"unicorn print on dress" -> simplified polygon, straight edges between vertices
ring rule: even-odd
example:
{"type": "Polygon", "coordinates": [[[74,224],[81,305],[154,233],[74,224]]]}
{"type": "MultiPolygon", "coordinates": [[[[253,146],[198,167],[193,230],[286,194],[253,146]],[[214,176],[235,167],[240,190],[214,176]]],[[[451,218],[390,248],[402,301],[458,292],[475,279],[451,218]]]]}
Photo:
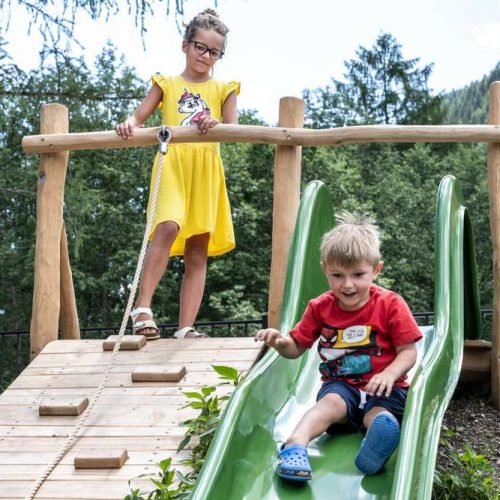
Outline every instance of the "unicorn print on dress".
{"type": "Polygon", "coordinates": [[[201,97],[200,94],[194,94],[185,89],[181,97],[177,102],[179,106],[178,111],[179,113],[188,114],[188,116],[183,119],[180,124],[182,126],[186,126],[195,125],[201,117],[210,115],[210,109],[206,103],[201,97]]]}

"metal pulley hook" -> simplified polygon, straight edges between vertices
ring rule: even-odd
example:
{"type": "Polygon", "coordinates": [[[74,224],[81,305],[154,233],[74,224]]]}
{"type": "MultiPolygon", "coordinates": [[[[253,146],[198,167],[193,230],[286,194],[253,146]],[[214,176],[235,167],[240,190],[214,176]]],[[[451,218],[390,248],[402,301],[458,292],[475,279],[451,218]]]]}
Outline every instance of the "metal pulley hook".
{"type": "Polygon", "coordinates": [[[166,154],[168,149],[168,144],[170,141],[171,137],[171,133],[169,129],[164,125],[160,128],[160,129],[157,135],[159,142],[159,152],[163,154],[166,154]]]}

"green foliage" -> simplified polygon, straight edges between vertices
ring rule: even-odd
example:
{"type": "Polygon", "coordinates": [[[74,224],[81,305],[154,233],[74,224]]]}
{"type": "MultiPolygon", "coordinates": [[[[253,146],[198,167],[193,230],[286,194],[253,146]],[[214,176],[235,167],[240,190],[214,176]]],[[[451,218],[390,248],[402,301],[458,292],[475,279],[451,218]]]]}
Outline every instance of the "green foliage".
{"type": "Polygon", "coordinates": [[[212,367],[216,372],[221,380],[228,382],[226,383],[231,383],[235,386],[240,384],[244,376],[244,372],[239,372],[235,368],[223,365],[212,365],[212,367]]]}
{"type": "Polygon", "coordinates": [[[178,452],[184,449],[190,442],[193,438],[197,438],[197,442],[192,449],[192,454],[190,458],[183,461],[184,464],[189,465],[195,474],[198,474],[204,462],[205,457],[219,423],[221,410],[221,402],[228,399],[228,396],[219,397],[213,393],[215,392],[215,387],[204,387],[198,392],[184,392],[183,394],[192,401],[185,406],[201,411],[196,418],[188,420],[182,423],[188,429],[178,448],[178,452]]]}
{"type": "MultiPolygon", "coordinates": [[[[230,395],[218,396],[216,393],[216,387],[210,386],[204,386],[198,391],[182,392],[190,401],[183,408],[189,407],[200,412],[195,418],[187,420],[182,424],[188,428],[185,435],[178,447],[177,452],[183,450],[194,438],[196,442],[191,451],[191,457],[181,462],[189,466],[192,472],[189,474],[189,478],[197,477],[202,467],[215,432],[219,425],[223,407],[223,403],[229,399],[230,395]]],[[[235,386],[239,384],[243,378],[243,374],[231,367],[219,365],[211,366],[225,383],[231,382],[235,386]]]]}
{"type": "MultiPolygon", "coordinates": [[[[136,479],[143,477],[150,477],[156,488],[148,494],[132,488],[131,483],[133,479],[129,481],[130,493],[123,500],[164,500],[189,498],[189,494],[203,465],[207,453],[220,420],[222,409],[221,403],[228,400],[230,396],[227,394],[221,397],[216,396],[216,386],[204,386],[198,391],[187,391],[183,393],[190,401],[184,406],[200,411],[197,416],[182,423],[187,429],[185,435],[178,447],[177,452],[182,451],[193,439],[197,442],[191,450],[191,457],[180,463],[190,466],[190,471],[186,476],[171,467],[171,459],[165,459],[158,464],[160,471],[153,477],[149,474],[139,475],[136,479]]],[[[232,367],[221,365],[213,365],[212,367],[224,384],[230,383],[236,387],[242,380],[245,375],[232,367]]]]}
{"type": "MultiPolygon", "coordinates": [[[[203,304],[199,316],[209,318],[239,319],[258,318],[267,308],[268,282],[271,254],[274,147],[267,145],[245,144],[223,144],[221,150],[226,173],[226,181],[231,207],[236,243],[236,249],[220,258],[210,259],[207,277],[207,292],[205,296],[211,298],[203,304]]],[[[247,111],[240,114],[239,120],[240,124],[259,125],[265,124],[255,117],[255,112],[247,111]]]]}
{"type": "MultiPolygon", "coordinates": [[[[40,107],[47,100],[67,105],[70,115],[70,131],[75,132],[107,130],[131,113],[146,92],[146,85],[116,55],[112,47],[107,47],[97,59],[93,68],[87,67],[83,60],[46,56],[45,64],[35,71],[24,73],[6,60],[0,61],[0,125],[3,132],[0,136],[0,267],[3,285],[0,289],[0,308],[6,312],[0,316],[0,330],[27,330],[31,315],[36,214],[36,187],[39,158],[35,155],[26,156],[21,149],[22,136],[38,134],[40,107]]],[[[77,305],[81,326],[112,326],[120,323],[136,264],[145,226],[145,214],[154,148],[128,148],[112,150],[77,151],[70,154],[65,193],[64,212],[77,305]]],[[[272,177],[273,148],[269,146],[227,144],[221,149],[228,174],[228,189],[232,207],[238,250],[209,261],[206,295],[198,320],[244,319],[257,318],[266,310],[272,214],[272,177]]],[[[155,295],[154,312],[160,323],[177,321],[179,288],[183,273],[183,259],[175,258],[155,295]]],[[[253,112],[242,113],[242,123],[258,123],[253,112]]],[[[160,122],[156,114],[147,125],[153,126],[160,122]]]]}
{"type": "Polygon", "coordinates": [[[457,499],[466,500],[487,500],[498,499],[500,496],[500,489],[493,477],[493,468],[484,456],[475,452],[470,446],[466,446],[465,452],[459,453],[450,443],[445,432],[445,436],[441,439],[441,443],[444,447],[448,458],[451,463],[451,468],[437,467],[435,472],[432,498],[435,500],[453,500],[457,499]]]}
{"type": "MultiPolygon", "coordinates": [[[[491,246],[489,228],[485,146],[480,144],[404,144],[371,144],[325,148],[303,148],[302,186],[314,179],[324,180],[331,192],[335,209],[372,211],[382,228],[385,267],[381,283],[403,294],[414,311],[433,309],[433,252],[435,196],[441,177],[453,173],[461,183],[474,230],[482,307],[488,307],[492,301],[491,246]]],[[[80,60],[46,50],[40,69],[25,74],[0,52],[0,213],[0,267],[3,285],[0,290],[0,330],[28,330],[32,300],[38,157],[22,153],[21,137],[38,133],[39,108],[46,101],[62,103],[69,107],[71,132],[109,129],[133,110],[146,91],[146,85],[115,53],[113,47],[106,47],[91,68],[80,60]]],[[[142,240],[154,148],[130,148],[124,149],[71,152],[66,184],[64,212],[79,316],[81,326],[106,326],[119,324],[142,240]]],[[[267,309],[268,281],[271,253],[274,148],[268,145],[225,144],[221,146],[237,244],[236,251],[209,260],[206,290],[198,320],[244,319],[260,317],[267,309]]],[[[361,47],[357,52],[359,59],[350,61],[342,99],[329,87],[322,90],[322,100],[315,101],[313,90],[306,99],[306,113],[310,124],[319,127],[346,123],[354,116],[369,123],[385,122],[385,116],[391,116],[390,122],[411,122],[418,114],[421,124],[434,120],[437,104],[426,87],[431,65],[419,70],[417,60],[404,61],[399,44],[389,35],[381,35],[370,51],[361,47]],[[386,81],[407,93],[398,93],[401,102],[377,90],[372,101],[360,99],[366,91],[386,81]],[[391,64],[383,66],[384,56],[391,64]]],[[[153,308],[158,322],[175,322],[178,314],[178,295],[183,273],[183,259],[174,257],[155,294],[153,308]]],[[[240,123],[262,125],[254,110],[240,113],[240,123]]],[[[159,117],[155,114],[148,125],[158,125],[159,117]]]]}
{"type": "Polygon", "coordinates": [[[158,465],[159,471],[152,476],[149,474],[142,475],[138,477],[149,477],[151,481],[155,486],[155,489],[148,493],[141,492],[141,489],[132,489],[131,484],[131,480],[129,480],[130,493],[124,497],[124,500],[162,500],[185,499],[189,498],[189,493],[192,485],[186,481],[180,480],[175,470],[171,469],[171,457],[161,461],[158,465]],[[177,475],[178,480],[174,481],[177,475]]]}
{"type": "Polygon", "coordinates": [[[308,124],[315,128],[322,128],[336,126],[367,124],[440,124],[443,119],[440,96],[432,96],[428,87],[428,79],[432,70],[432,64],[418,68],[419,58],[404,60],[401,50],[401,46],[391,34],[383,33],[378,36],[374,46],[370,49],[360,46],[356,52],[357,58],[344,63],[348,72],[344,75],[346,83],[332,78],[332,86],[321,89],[303,91],[307,107],[306,115],[308,124]]]}
{"type": "Polygon", "coordinates": [[[447,109],[446,122],[452,124],[484,124],[488,123],[489,96],[489,87],[492,82],[500,80],[500,61],[491,72],[479,80],[471,82],[463,88],[452,91],[443,95],[443,103],[447,109]]]}
{"type": "MultiPolygon", "coordinates": [[[[24,155],[21,149],[21,137],[38,133],[40,107],[47,99],[66,105],[69,109],[72,132],[108,129],[132,110],[145,91],[143,85],[122,60],[117,60],[113,50],[107,47],[100,55],[92,72],[81,60],[66,58],[62,67],[59,60],[52,67],[47,60],[39,69],[26,74],[3,61],[0,73],[10,75],[11,79],[2,81],[0,92],[0,124],[5,133],[1,136],[0,165],[0,229],[2,236],[0,251],[3,286],[0,290],[0,302],[6,313],[0,317],[0,330],[27,330],[31,308],[33,278],[36,186],[39,157],[24,155]]],[[[67,178],[64,212],[78,308],[82,324],[119,323],[126,290],[135,266],[136,255],[142,236],[151,151],[142,148],[134,150],[87,151],[70,154],[67,178]]]]}
{"type": "Polygon", "coordinates": [[[316,178],[322,179],[327,185],[331,193],[335,208],[372,212],[382,229],[382,252],[385,265],[379,283],[402,294],[414,311],[433,310],[434,268],[434,222],[437,189],[444,174],[454,175],[460,182],[471,217],[474,235],[482,307],[490,307],[492,299],[491,242],[489,236],[489,217],[486,169],[486,152],[483,144],[470,144],[443,146],[417,144],[403,147],[387,144],[373,144],[335,148],[308,148],[304,150],[303,165],[303,175],[304,183],[316,178]]]}
{"type": "MultiPolygon", "coordinates": [[[[340,148],[305,148],[303,154],[303,183],[316,179],[324,180],[331,192],[335,209],[366,211],[373,213],[383,231],[382,249],[385,266],[379,282],[403,295],[414,311],[433,310],[434,267],[434,225],[436,194],[440,180],[447,174],[455,175],[462,186],[465,202],[470,211],[475,240],[482,307],[490,307],[492,299],[491,244],[489,235],[489,214],[485,147],[481,144],[371,144],[348,146],[340,148]]],[[[332,78],[332,85],[320,89],[304,91],[308,127],[320,128],[357,124],[411,124],[442,123],[444,110],[439,96],[433,96],[428,86],[432,65],[419,68],[418,59],[404,60],[398,42],[390,34],[380,34],[371,50],[361,47],[356,51],[357,58],[346,62],[346,83],[332,78]]]]}

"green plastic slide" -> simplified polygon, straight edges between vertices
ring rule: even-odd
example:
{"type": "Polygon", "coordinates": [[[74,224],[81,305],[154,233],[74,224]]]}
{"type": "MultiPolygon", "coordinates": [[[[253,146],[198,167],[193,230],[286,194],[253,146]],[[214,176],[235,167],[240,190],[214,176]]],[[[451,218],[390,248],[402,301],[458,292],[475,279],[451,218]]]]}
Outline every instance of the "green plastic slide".
{"type": "MultiPolygon", "coordinates": [[[[196,500],[329,499],[428,499],[431,495],[435,460],[442,417],[456,385],[462,360],[464,329],[469,337],[476,337],[481,329],[475,278],[475,261],[469,217],[455,179],[445,176],[439,188],[436,219],[435,300],[435,326],[423,327],[424,339],[419,342],[419,362],[412,374],[412,383],[403,424],[400,445],[387,464],[383,472],[375,476],[363,476],[353,463],[362,438],[361,434],[322,436],[310,444],[309,451],[314,478],[306,483],[291,483],[278,478],[275,473],[278,446],[285,440],[307,408],[313,404],[320,383],[317,352],[313,348],[296,361],[282,358],[273,350],[268,351],[234,392],[229,402],[191,497],[196,500]]],[[[290,255],[280,327],[285,335],[300,318],[309,300],[327,289],[327,283],[320,267],[319,245],[321,237],[334,223],[333,205],[325,185],[315,180],[306,189],[302,198],[290,255]]]]}

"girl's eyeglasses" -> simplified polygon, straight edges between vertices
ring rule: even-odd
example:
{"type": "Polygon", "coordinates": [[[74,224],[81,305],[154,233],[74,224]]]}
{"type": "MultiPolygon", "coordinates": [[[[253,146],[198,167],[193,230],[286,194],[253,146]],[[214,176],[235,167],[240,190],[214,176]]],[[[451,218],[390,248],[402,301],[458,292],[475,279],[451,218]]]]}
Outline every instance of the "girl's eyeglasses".
{"type": "Polygon", "coordinates": [[[203,43],[196,41],[192,40],[188,40],[188,43],[193,43],[195,52],[200,55],[203,55],[208,52],[211,59],[216,60],[223,58],[224,52],[218,49],[214,48],[210,48],[203,43]]]}

